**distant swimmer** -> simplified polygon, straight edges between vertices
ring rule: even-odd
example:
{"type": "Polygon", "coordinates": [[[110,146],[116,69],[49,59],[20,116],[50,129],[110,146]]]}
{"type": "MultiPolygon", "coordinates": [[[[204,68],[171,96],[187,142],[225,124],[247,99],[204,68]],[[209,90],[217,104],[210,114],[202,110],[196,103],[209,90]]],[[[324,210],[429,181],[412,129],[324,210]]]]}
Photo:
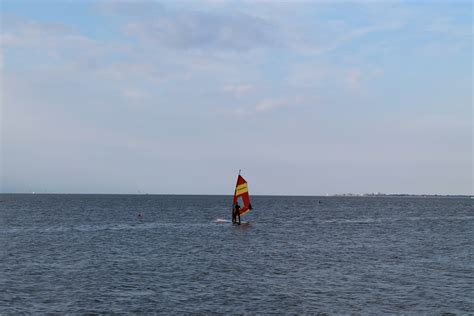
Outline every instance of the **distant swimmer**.
{"type": "Polygon", "coordinates": [[[232,222],[237,224],[239,225],[241,224],[240,213],[240,205],[236,202],[233,209],[232,218],[232,222]],[[238,217],[238,222],[237,220],[238,217]]]}
{"type": "Polygon", "coordinates": [[[138,219],[142,219],[143,217],[142,213],[138,213],[137,217],[138,219]]]}

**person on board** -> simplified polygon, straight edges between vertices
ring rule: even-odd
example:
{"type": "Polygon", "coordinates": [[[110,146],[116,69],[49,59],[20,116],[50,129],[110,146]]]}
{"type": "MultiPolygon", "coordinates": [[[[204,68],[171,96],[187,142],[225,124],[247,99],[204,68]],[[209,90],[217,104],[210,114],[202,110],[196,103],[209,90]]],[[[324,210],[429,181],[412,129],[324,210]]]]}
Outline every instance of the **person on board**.
{"type": "Polygon", "coordinates": [[[234,206],[233,213],[233,217],[232,221],[233,223],[237,223],[239,225],[241,224],[240,215],[240,206],[237,201],[234,206]],[[238,222],[237,220],[238,217],[238,222]]]}

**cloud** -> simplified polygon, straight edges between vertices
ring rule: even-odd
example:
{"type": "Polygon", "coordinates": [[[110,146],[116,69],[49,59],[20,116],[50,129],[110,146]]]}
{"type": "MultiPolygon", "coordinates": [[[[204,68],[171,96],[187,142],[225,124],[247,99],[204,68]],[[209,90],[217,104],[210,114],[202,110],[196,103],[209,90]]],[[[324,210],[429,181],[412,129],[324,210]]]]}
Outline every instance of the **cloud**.
{"type": "Polygon", "coordinates": [[[299,90],[299,94],[303,94],[303,90],[307,94],[328,95],[328,91],[339,91],[340,95],[361,96],[367,96],[373,94],[371,87],[378,80],[384,79],[384,68],[372,64],[367,62],[352,62],[349,64],[343,64],[339,65],[332,63],[320,61],[305,61],[305,62],[292,64],[288,69],[288,75],[285,79],[285,83],[293,89],[299,90]]]}
{"type": "Polygon", "coordinates": [[[308,105],[312,105],[317,102],[319,98],[308,94],[302,95],[291,95],[287,97],[273,98],[265,98],[258,102],[254,107],[254,111],[259,112],[266,112],[284,108],[294,108],[308,105]]]}
{"type": "Polygon", "coordinates": [[[236,106],[230,110],[230,114],[236,116],[247,116],[249,115],[266,113],[276,111],[285,108],[294,108],[306,105],[308,105],[317,101],[317,98],[300,95],[295,96],[281,97],[268,97],[262,98],[258,101],[249,105],[251,106],[236,106]]]}
{"type": "Polygon", "coordinates": [[[127,22],[122,31],[129,37],[136,38],[149,45],[180,50],[194,50],[201,51],[208,50],[229,51],[246,51],[275,45],[277,41],[277,27],[268,20],[249,13],[233,10],[203,11],[201,7],[227,7],[228,2],[200,2],[198,6],[191,3],[185,9],[169,5],[165,6],[152,1],[139,1],[135,2],[101,2],[96,7],[100,13],[107,15],[117,15],[127,22]]]}
{"type": "MultiPolygon", "coordinates": [[[[49,23],[29,20],[6,18],[2,25],[3,27],[1,39],[1,44],[6,47],[12,47],[16,46],[21,47],[36,45],[37,46],[41,45],[46,46],[57,42],[57,38],[67,38],[71,36],[74,40],[74,30],[61,23],[49,23]]],[[[84,40],[84,38],[80,38],[80,40],[84,40]]]]}
{"type": "Polygon", "coordinates": [[[308,2],[305,7],[299,9],[312,13],[312,23],[307,23],[307,15],[303,15],[301,21],[294,18],[287,18],[283,20],[281,29],[284,34],[285,42],[293,51],[306,55],[325,55],[343,50],[347,47],[352,46],[383,34],[389,35],[402,29],[406,26],[411,14],[404,5],[392,2],[388,3],[366,3],[362,2],[342,3],[321,3],[316,4],[308,2]],[[349,14],[340,14],[345,11],[352,12],[349,14]]]}
{"type": "Polygon", "coordinates": [[[234,85],[228,85],[223,88],[223,91],[227,93],[229,93],[237,97],[245,95],[254,90],[254,87],[252,85],[246,84],[238,84],[234,85]]]}
{"type": "Polygon", "coordinates": [[[283,107],[291,105],[290,104],[287,100],[281,99],[273,99],[269,98],[267,99],[261,100],[261,101],[257,103],[255,107],[255,111],[260,112],[264,112],[283,107]]]}
{"type": "Polygon", "coordinates": [[[229,112],[232,116],[243,117],[255,114],[269,112],[282,108],[287,107],[295,105],[287,99],[283,98],[264,98],[249,106],[234,106],[229,112]]]}
{"type": "Polygon", "coordinates": [[[362,74],[360,70],[361,69],[354,68],[347,70],[346,81],[347,85],[352,88],[357,88],[360,86],[362,78],[362,74]]]}
{"type": "Polygon", "coordinates": [[[62,23],[49,23],[26,19],[13,18],[7,18],[3,23],[0,37],[2,47],[7,48],[11,48],[34,49],[32,53],[36,54],[45,53],[48,57],[63,58],[69,60],[74,60],[78,58],[87,58],[91,60],[96,60],[100,57],[104,57],[121,52],[127,51],[130,46],[119,42],[109,42],[99,41],[82,34],[78,31],[62,23]]]}
{"type": "Polygon", "coordinates": [[[147,16],[152,16],[164,13],[164,7],[160,4],[156,2],[150,1],[129,1],[111,2],[101,1],[96,5],[96,9],[101,13],[107,15],[134,16],[142,17],[147,16]]]}
{"type": "Polygon", "coordinates": [[[127,89],[122,92],[123,96],[127,98],[128,99],[136,100],[137,101],[142,100],[148,97],[148,94],[143,91],[132,89],[127,89]]]}
{"type": "Polygon", "coordinates": [[[181,50],[192,50],[247,51],[258,48],[271,46],[276,43],[274,28],[271,24],[260,18],[240,13],[226,14],[217,14],[195,11],[180,11],[158,15],[152,19],[130,22],[124,28],[124,33],[129,36],[137,38],[149,45],[181,50]]]}

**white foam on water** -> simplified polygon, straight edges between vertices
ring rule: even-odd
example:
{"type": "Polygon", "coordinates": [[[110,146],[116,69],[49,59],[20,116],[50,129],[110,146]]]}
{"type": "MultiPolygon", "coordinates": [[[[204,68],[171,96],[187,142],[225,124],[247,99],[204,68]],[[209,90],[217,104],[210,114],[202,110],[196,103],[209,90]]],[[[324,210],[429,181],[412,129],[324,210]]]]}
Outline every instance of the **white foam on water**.
{"type": "Polygon", "coordinates": [[[228,220],[219,218],[214,221],[217,223],[229,223],[232,221],[228,220]]]}

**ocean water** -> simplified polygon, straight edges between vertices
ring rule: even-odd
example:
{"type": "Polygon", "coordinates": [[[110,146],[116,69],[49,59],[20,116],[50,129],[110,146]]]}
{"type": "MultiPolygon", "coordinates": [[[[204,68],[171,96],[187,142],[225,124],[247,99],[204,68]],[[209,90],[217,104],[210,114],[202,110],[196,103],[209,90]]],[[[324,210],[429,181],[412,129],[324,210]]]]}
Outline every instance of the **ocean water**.
{"type": "Polygon", "coordinates": [[[239,226],[215,223],[218,218],[230,219],[231,196],[127,195],[3,195],[0,199],[0,314],[45,313],[210,314],[315,314],[319,313],[338,314],[409,314],[474,314],[474,223],[473,200],[460,198],[416,198],[402,197],[372,198],[309,197],[276,197],[254,196],[252,202],[254,209],[246,218],[252,224],[239,226]]]}

